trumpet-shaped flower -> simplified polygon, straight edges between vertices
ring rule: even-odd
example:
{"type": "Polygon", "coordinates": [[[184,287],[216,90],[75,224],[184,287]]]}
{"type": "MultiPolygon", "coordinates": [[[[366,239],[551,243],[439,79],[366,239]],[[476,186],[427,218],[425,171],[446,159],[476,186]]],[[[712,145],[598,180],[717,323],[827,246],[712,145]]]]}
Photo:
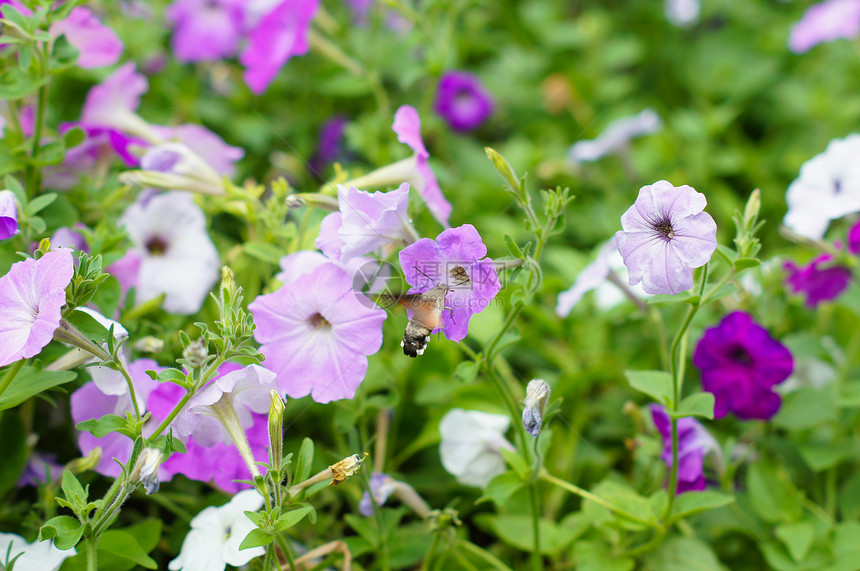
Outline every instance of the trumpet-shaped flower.
{"type": "MultiPolygon", "coordinates": [[[[677,423],[678,435],[678,474],[677,493],[695,490],[704,490],[706,484],[703,465],[705,456],[712,451],[719,455],[720,449],[716,441],[698,421],[691,417],[679,418],[677,423]]],[[[660,457],[671,471],[673,463],[671,419],[663,406],[652,404],[649,408],[655,425],[663,439],[663,451],[660,457]]]]}
{"type": "Polygon", "coordinates": [[[436,220],[440,222],[443,226],[448,227],[452,207],[443,194],[433,171],[429,164],[429,154],[421,136],[421,122],[417,111],[413,106],[404,105],[397,110],[392,128],[397,135],[399,141],[407,145],[413,150],[414,170],[416,175],[409,181],[422,197],[436,220]]]}
{"type": "Polygon", "coordinates": [[[39,260],[29,259],[13,264],[8,273],[0,279],[0,367],[22,359],[36,356],[51,341],[61,319],[61,308],[65,305],[66,295],[65,290],[75,273],[71,250],[60,249],[45,253],[39,260]]]}
{"type": "Polygon", "coordinates": [[[21,233],[18,227],[17,212],[17,205],[14,193],[9,190],[2,190],[0,193],[0,240],[4,240],[21,233]]]}
{"type": "Polygon", "coordinates": [[[77,65],[83,68],[97,68],[113,65],[118,61],[124,47],[122,42],[113,30],[102,24],[90,10],[84,7],[74,7],[66,18],[53,24],[50,29],[50,34],[55,37],[64,34],[68,42],[80,52],[77,65]]]}
{"type": "Polygon", "coordinates": [[[184,540],[178,557],[170,562],[167,568],[171,571],[223,571],[228,564],[239,568],[265,553],[265,549],[261,547],[239,550],[240,545],[250,531],[257,528],[245,514],[244,511],[256,511],[263,506],[264,500],[256,490],[245,490],[237,494],[225,505],[219,507],[209,506],[192,519],[191,528],[184,540]]]}
{"type": "Polygon", "coordinates": [[[492,115],[494,108],[494,103],[492,98],[477,76],[468,72],[458,71],[450,71],[442,75],[439,82],[434,109],[455,131],[469,131],[478,127],[482,124],[492,115]]]}
{"type": "Polygon", "coordinates": [[[816,45],[844,38],[850,39],[860,34],[860,0],[825,0],[809,7],[805,12],[800,21],[793,26],[790,33],[788,44],[790,49],[795,53],[804,53],[816,45]]]}
{"type": "Polygon", "coordinates": [[[396,190],[388,192],[365,192],[352,187],[338,186],[338,198],[339,212],[333,212],[323,220],[319,237],[316,244],[328,257],[345,263],[358,256],[362,256],[392,243],[410,244],[417,236],[409,221],[407,212],[409,191],[409,183],[404,183],[396,190]]]}
{"type": "Polygon", "coordinates": [[[214,61],[235,56],[245,28],[245,14],[243,8],[247,0],[177,0],[168,7],[166,14],[168,19],[174,26],[171,43],[175,57],[181,62],[214,61]]]}
{"type": "Polygon", "coordinates": [[[484,487],[496,476],[504,472],[505,463],[499,449],[515,450],[512,444],[503,437],[510,424],[509,416],[456,408],[444,415],[439,426],[441,439],[440,452],[443,467],[463,485],[484,487]]]}
{"type": "Polygon", "coordinates": [[[641,282],[645,292],[651,294],[676,294],[693,287],[692,269],[702,266],[709,261],[716,248],[716,225],[712,217],[703,211],[707,202],[705,196],[687,185],[675,187],[666,181],[659,181],[651,185],[642,187],[635,203],[621,216],[622,231],[617,232],[616,237],[618,249],[629,272],[629,285],[634,286],[641,282]]]}
{"type": "Polygon", "coordinates": [[[714,394],[715,398],[714,418],[721,418],[731,411],[740,419],[757,419],[768,420],[777,412],[781,404],[781,397],[773,390],[774,386],[786,380],[793,370],[793,359],[789,350],[778,341],[772,338],[765,328],[758,324],[746,313],[736,311],[724,317],[718,326],[707,329],[697,345],[693,357],[693,363],[701,372],[703,389],[714,394]]]}
{"type": "Polygon", "coordinates": [[[575,164],[595,161],[606,155],[617,152],[628,144],[633,138],[653,133],[659,131],[662,125],[659,117],[653,109],[646,109],[636,115],[623,117],[614,121],[595,139],[579,141],[571,146],[568,156],[570,161],[575,164]]]}
{"type": "Polygon", "coordinates": [[[0,533],[0,567],[12,569],[5,565],[15,559],[14,571],[57,571],[65,559],[76,554],[76,549],[62,550],[55,547],[52,540],[38,541],[30,544],[22,537],[16,534],[6,533],[0,533]],[[9,557],[7,562],[7,553],[9,557]]]}
{"type": "Polygon", "coordinates": [[[298,398],[311,394],[314,401],[322,403],[352,397],[365,376],[368,364],[367,356],[378,352],[382,342],[382,326],[387,314],[359,292],[353,290],[353,276],[334,263],[326,261],[308,273],[286,270],[278,277],[287,280],[277,292],[260,296],[248,305],[257,327],[254,334],[266,358],[266,366],[277,374],[280,387],[289,397],[298,398]]]}
{"type": "Polygon", "coordinates": [[[813,308],[823,301],[830,301],[836,299],[849,286],[852,275],[850,268],[829,263],[833,258],[832,254],[824,253],[813,259],[807,266],[799,267],[791,261],[787,261],[784,266],[788,275],[786,281],[794,293],[803,293],[806,297],[805,304],[809,307],[813,308]]]}
{"type": "Polygon", "coordinates": [[[434,240],[425,237],[402,249],[399,255],[401,266],[407,282],[414,286],[409,293],[423,293],[441,284],[450,286],[445,299],[440,328],[448,339],[458,342],[467,336],[470,317],[484,310],[500,291],[501,285],[493,260],[486,257],[487,249],[477,231],[472,225],[467,224],[462,226],[445,230],[434,240]]]}
{"type": "Polygon", "coordinates": [[[124,225],[134,246],[123,259],[109,268],[126,288],[132,286],[137,288],[136,302],[144,302],[164,293],[166,297],[163,306],[169,313],[192,314],[199,310],[219,275],[220,257],[206,230],[206,217],[188,193],[170,192],[153,197],[145,202],[139,201],[128,208],[119,220],[124,225]]]}

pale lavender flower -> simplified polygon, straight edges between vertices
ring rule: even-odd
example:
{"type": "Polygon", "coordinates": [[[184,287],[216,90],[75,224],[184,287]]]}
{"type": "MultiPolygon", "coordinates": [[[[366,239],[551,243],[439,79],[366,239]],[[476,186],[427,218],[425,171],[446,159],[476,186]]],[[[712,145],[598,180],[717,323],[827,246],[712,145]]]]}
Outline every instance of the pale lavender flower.
{"type": "Polygon", "coordinates": [[[219,136],[205,127],[195,124],[181,124],[181,125],[165,127],[159,126],[153,126],[153,131],[165,141],[174,141],[184,145],[199,157],[207,165],[216,172],[219,177],[224,176],[232,178],[235,174],[236,168],[235,163],[245,155],[242,148],[229,145],[219,136]]]}
{"type": "MultiPolygon", "coordinates": [[[[84,236],[80,232],[65,226],[57,229],[51,237],[51,243],[53,248],[67,248],[79,251],[90,252],[84,236]]],[[[75,227],[84,227],[82,225],[75,227]]]]}
{"type": "Polygon", "coordinates": [[[792,27],[788,43],[790,49],[795,53],[802,53],[821,43],[828,42],[843,38],[850,39],[860,34],[860,0],[825,0],[809,7],[799,22],[792,27]]]}
{"type": "Polygon", "coordinates": [[[789,208],[782,223],[801,236],[815,240],[822,239],[831,220],[836,220],[848,214],[860,211],[860,161],[856,160],[860,152],[860,134],[852,134],[845,138],[831,140],[825,151],[808,160],[802,165],[798,178],[793,181],[787,190],[786,198],[789,208]]]}
{"type": "Polygon", "coordinates": [[[651,294],[677,294],[692,287],[693,281],[691,269],[701,267],[709,261],[717,246],[716,235],[716,225],[712,217],[703,211],[707,203],[705,196],[686,185],[675,187],[666,181],[659,181],[651,185],[642,187],[635,203],[621,216],[622,230],[616,233],[617,245],[630,274],[630,286],[642,283],[645,292],[651,294]]]}
{"type": "Polygon", "coordinates": [[[277,389],[276,374],[258,365],[250,365],[237,371],[230,372],[214,380],[197,393],[175,419],[174,424],[178,436],[182,438],[193,436],[198,443],[204,446],[211,446],[218,442],[229,444],[232,440],[229,432],[223,425],[234,417],[238,420],[240,429],[246,429],[253,425],[252,412],[263,413],[269,411],[270,391],[277,389]],[[231,407],[236,414],[224,410],[231,407]]]}
{"type": "Polygon", "coordinates": [[[2,190],[0,193],[0,240],[4,240],[21,233],[18,227],[17,212],[17,204],[15,196],[13,192],[9,190],[2,190]]]}
{"type": "Polygon", "coordinates": [[[136,287],[136,302],[140,303],[166,293],[163,308],[170,313],[191,314],[199,310],[220,274],[220,257],[206,230],[206,216],[187,193],[169,192],[132,205],[121,216],[119,223],[125,227],[133,246],[123,259],[108,269],[115,274],[123,285],[136,287]]]}
{"type": "Polygon", "coordinates": [[[74,7],[66,18],[53,24],[49,31],[54,38],[64,34],[70,44],[81,53],[76,64],[82,68],[95,68],[113,65],[118,61],[123,49],[123,43],[112,29],[102,24],[90,10],[84,7],[74,7]]]}
{"type": "MultiPolygon", "coordinates": [[[[64,467],[55,461],[55,456],[51,454],[43,454],[34,450],[28,459],[27,464],[16,485],[17,487],[36,486],[53,481],[59,478],[63,471],[64,467]]],[[[2,552],[0,552],[0,560],[2,560],[2,552]]]]}
{"type": "Polygon", "coordinates": [[[39,260],[29,259],[13,264],[8,273],[0,279],[0,366],[4,366],[19,360],[37,355],[52,339],[61,319],[61,308],[65,305],[66,295],[65,290],[75,273],[71,250],[60,249],[45,253],[39,260]]]}
{"type": "Polygon", "coordinates": [[[282,67],[291,57],[306,54],[309,49],[308,33],[311,21],[315,15],[318,8],[318,0],[284,0],[262,18],[248,36],[249,42],[240,57],[241,64],[246,68],[244,78],[250,89],[258,95],[263,93],[282,67]]]}
{"type": "Polygon", "coordinates": [[[429,164],[429,154],[421,136],[421,122],[417,111],[413,106],[403,105],[396,111],[392,128],[400,142],[409,146],[415,153],[413,157],[415,177],[409,181],[422,197],[433,215],[444,227],[448,227],[452,207],[443,194],[433,171],[429,164]]]}
{"type": "MultiPolygon", "coordinates": [[[[720,448],[716,441],[698,421],[691,417],[679,418],[677,424],[679,445],[678,450],[677,495],[687,491],[704,490],[706,485],[704,473],[704,457],[710,452],[714,452],[719,458],[720,448]]],[[[649,406],[655,426],[663,439],[663,450],[660,457],[671,471],[673,463],[671,419],[663,406],[653,404],[649,406]]]]}
{"type": "Polygon", "coordinates": [[[374,513],[374,505],[379,506],[384,505],[388,498],[396,489],[397,481],[389,475],[379,472],[374,472],[370,479],[370,492],[364,492],[358,506],[359,512],[366,517],[372,517],[374,513]]]}
{"type": "Polygon", "coordinates": [[[625,147],[634,138],[659,131],[662,126],[660,119],[654,110],[649,108],[636,115],[619,118],[608,125],[606,129],[595,139],[579,141],[571,146],[568,156],[570,161],[574,164],[595,161],[608,154],[615,153],[625,147]]]}
{"type": "Polygon", "coordinates": [[[169,571],[223,571],[228,564],[237,567],[243,566],[252,560],[263,555],[266,551],[262,546],[239,550],[239,546],[245,538],[257,526],[245,515],[246,511],[257,511],[264,505],[264,498],[255,490],[245,490],[237,494],[225,505],[219,507],[209,506],[192,519],[190,529],[183,542],[179,556],[168,563],[169,571]]]}
{"type": "Polygon", "coordinates": [[[167,19],[175,25],[171,41],[175,57],[181,62],[212,61],[229,58],[236,56],[245,28],[245,14],[243,8],[246,0],[177,0],[167,8],[167,19]]]}
{"type": "Polygon", "coordinates": [[[449,71],[442,75],[439,82],[434,109],[455,131],[469,131],[478,127],[486,121],[492,114],[494,110],[494,103],[492,97],[476,75],[461,71],[449,71]]]}
{"type": "Polygon", "coordinates": [[[42,541],[35,541],[32,545],[19,535],[10,533],[0,533],[0,565],[4,566],[8,562],[15,560],[14,571],[55,571],[59,570],[64,560],[76,554],[76,549],[62,550],[55,547],[52,540],[42,541]],[[5,559],[9,554],[9,560],[5,559]]]}
{"type": "Polygon", "coordinates": [[[347,0],[346,3],[352,17],[352,23],[360,27],[366,27],[368,20],[370,11],[373,5],[374,0],[347,0]]]}
{"type": "Polygon", "coordinates": [[[81,126],[116,131],[152,142],[160,142],[160,138],[154,133],[151,126],[136,114],[142,95],[148,91],[148,80],[137,72],[133,62],[128,62],[118,68],[100,84],[92,87],[86,97],[81,116],[81,126]]]}
{"type": "Polygon", "coordinates": [[[664,0],[664,13],[667,20],[672,24],[679,27],[688,27],[698,21],[701,9],[701,0],[664,0]]]}
{"type": "Polygon", "coordinates": [[[467,224],[462,226],[445,230],[436,239],[422,238],[402,250],[399,255],[401,267],[408,283],[414,286],[409,293],[423,293],[439,285],[448,285],[450,289],[445,298],[445,309],[442,313],[440,328],[448,339],[457,342],[466,337],[471,316],[485,310],[501,289],[500,281],[492,259],[486,257],[487,249],[477,231],[472,225],[467,224]]]}
{"type": "Polygon", "coordinates": [[[444,415],[439,425],[440,437],[440,454],[443,467],[463,485],[479,487],[484,487],[496,476],[505,471],[505,462],[499,450],[504,449],[513,451],[514,447],[504,436],[510,426],[510,418],[506,415],[501,415],[477,411],[454,408],[444,415]]]}
{"type": "Polygon", "coordinates": [[[280,388],[293,399],[311,394],[314,401],[321,403],[352,397],[365,376],[368,364],[367,356],[378,352],[382,342],[382,324],[387,314],[359,292],[353,290],[353,276],[329,261],[309,272],[299,275],[272,294],[261,295],[248,306],[256,324],[255,337],[262,345],[261,350],[266,357],[266,365],[278,374],[280,388]]]}
{"type": "Polygon", "coordinates": [[[369,193],[353,187],[338,186],[338,198],[339,212],[330,213],[323,221],[316,246],[331,258],[345,263],[358,256],[368,254],[392,243],[409,244],[417,237],[408,217],[409,183],[404,183],[394,191],[369,193]]]}

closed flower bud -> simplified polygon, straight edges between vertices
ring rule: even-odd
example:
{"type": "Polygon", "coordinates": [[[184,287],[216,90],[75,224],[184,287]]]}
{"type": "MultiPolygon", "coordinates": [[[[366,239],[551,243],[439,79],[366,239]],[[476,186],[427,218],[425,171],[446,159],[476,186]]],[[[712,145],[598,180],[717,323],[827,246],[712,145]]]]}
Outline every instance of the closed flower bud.
{"type": "Polygon", "coordinates": [[[187,360],[192,367],[202,367],[209,354],[207,345],[202,338],[190,342],[183,352],[183,358],[187,360]]]}
{"type": "Polygon", "coordinates": [[[144,336],[134,343],[134,348],[139,351],[147,353],[158,353],[162,351],[164,347],[164,342],[163,340],[153,336],[144,336]]]}
{"type": "Polygon", "coordinates": [[[543,417],[551,391],[549,386],[543,379],[534,379],[527,384],[526,393],[522,418],[523,425],[527,432],[536,438],[539,434],[542,426],[543,417]]]}
{"type": "Polygon", "coordinates": [[[280,468],[282,463],[283,449],[283,436],[282,431],[285,406],[283,400],[275,390],[270,390],[270,404],[268,420],[268,427],[270,451],[270,463],[273,470],[277,472],[280,468]]]}
{"type": "Polygon", "coordinates": [[[145,490],[147,495],[157,492],[159,488],[158,469],[163,459],[163,455],[160,450],[152,448],[145,448],[140,454],[130,476],[130,481],[142,484],[145,490]]]}

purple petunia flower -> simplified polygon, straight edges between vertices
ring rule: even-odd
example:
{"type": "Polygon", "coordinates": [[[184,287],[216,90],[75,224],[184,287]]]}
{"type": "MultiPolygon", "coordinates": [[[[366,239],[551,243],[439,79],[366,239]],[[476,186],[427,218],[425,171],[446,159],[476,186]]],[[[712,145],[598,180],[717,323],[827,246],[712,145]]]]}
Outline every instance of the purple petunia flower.
{"type": "Polygon", "coordinates": [[[860,211],[860,163],[856,159],[860,150],[860,135],[852,134],[847,137],[830,141],[825,151],[808,160],[802,165],[798,178],[793,181],[785,193],[788,210],[783,221],[784,225],[804,237],[815,240],[822,239],[831,220],[835,220],[854,212],[860,211]]]}
{"type": "Polygon", "coordinates": [[[246,69],[244,76],[246,83],[255,94],[262,94],[281,68],[291,57],[306,54],[309,49],[308,34],[311,22],[318,8],[318,0],[284,0],[264,16],[248,36],[249,43],[240,56],[240,62],[246,69]]]}
{"type": "Polygon", "coordinates": [[[124,225],[134,246],[117,262],[109,267],[108,271],[116,276],[125,290],[132,286],[137,288],[136,303],[142,303],[164,293],[166,297],[163,306],[167,312],[187,315],[197,312],[203,304],[209,292],[219,277],[220,257],[206,230],[206,218],[200,207],[195,204],[191,195],[180,192],[168,192],[134,204],[126,209],[119,221],[120,225],[124,225]]]}
{"type": "Polygon", "coordinates": [[[167,19],[175,25],[171,41],[175,57],[181,62],[212,61],[234,57],[238,51],[239,43],[243,36],[245,24],[245,14],[243,8],[247,0],[177,0],[169,6],[166,13],[167,19]]]}
{"type": "Polygon", "coordinates": [[[651,294],[677,294],[692,287],[693,281],[691,269],[701,267],[709,261],[717,246],[716,235],[716,225],[712,217],[703,211],[707,202],[705,196],[686,185],[675,187],[667,181],[659,181],[651,185],[642,187],[635,203],[621,216],[622,230],[616,233],[617,245],[630,275],[629,285],[634,286],[641,282],[645,292],[651,294]]]}
{"type": "MultiPolygon", "coordinates": [[[[677,494],[689,491],[705,489],[706,483],[703,467],[704,458],[708,452],[713,451],[719,454],[720,450],[718,445],[714,439],[698,421],[691,417],[679,418],[677,424],[679,442],[678,451],[677,494]]],[[[671,471],[673,465],[671,420],[664,407],[653,403],[649,408],[655,425],[663,439],[664,447],[660,457],[671,471]]]]}
{"type": "Polygon", "coordinates": [[[65,289],[73,277],[74,267],[71,250],[59,249],[47,253],[39,259],[29,259],[13,264],[8,273],[0,279],[0,366],[4,366],[19,360],[37,355],[52,339],[61,319],[61,308],[65,305],[66,295],[65,289]]]}
{"type": "Polygon", "coordinates": [[[0,193],[0,240],[4,240],[21,233],[18,227],[17,212],[17,204],[15,196],[13,192],[9,190],[2,190],[0,193]]]}
{"type": "Polygon", "coordinates": [[[823,301],[830,301],[835,299],[849,286],[852,274],[850,269],[844,266],[828,264],[834,257],[825,252],[813,259],[807,266],[799,267],[791,261],[787,261],[784,266],[788,276],[785,281],[791,288],[794,293],[804,293],[806,297],[805,304],[809,307],[813,308],[823,301]]]}
{"type": "Polygon", "coordinates": [[[245,155],[242,148],[229,145],[218,135],[203,126],[195,124],[182,124],[174,126],[152,126],[154,132],[160,136],[164,141],[174,141],[185,146],[192,151],[220,176],[227,176],[231,178],[235,175],[236,168],[235,163],[245,155]]]}
{"type": "Polygon", "coordinates": [[[422,197],[436,220],[445,227],[449,227],[449,219],[452,209],[451,205],[444,196],[433,171],[429,164],[429,154],[421,136],[421,123],[417,110],[413,107],[404,104],[396,111],[392,128],[397,135],[398,141],[407,145],[415,152],[414,156],[409,161],[414,161],[413,169],[415,176],[409,181],[422,197]]]}
{"type": "Polygon", "coordinates": [[[846,247],[849,252],[854,255],[860,255],[860,220],[858,220],[849,231],[847,237],[847,242],[846,247]]]}
{"type": "Polygon", "coordinates": [[[321,172],[330,164],[341,158],[344,153],[342,144],[345,128],[348,123],[348,119],[343,116],[334,116],[323,124],[320,129],[316,152],[309,162],[309,167],[313,173],[318,175],[322,178],[321,172]]]}
{"type": "Polygon", "coordinates": [[[693,363],[701,372],[703,390],[714,393],[715,399],[714,418],[720,418],[732,411],[740,420],[755,419],[768,420],[777,412],[781,404],[781,397],[772,390],[774,386],[786,380],[793,370],[793,359],[789,350],[782,344],[770,336],[766,329],[754,321],[751,316],[743,312],[737,311],[724,317],[718,326],[707,329],[697,345],[693,357],[693,363]]]}
{"type": "MultiPolygon", "coordinates": [[[[274,293],[258,296],[248,307],[256,322],[255,338],[261,344],[267,367],[277,373],[280,387],[290,398],[299,398],[310,394],[316,402],[323,403],[352,397],[364,378],[368,365],[367,357],[377,352],[382,344],[382,324],[387,314],[361,293],[353,290],[353,276],[333,262],[325,262],[304,274],[296,267],[279,275],[285,284],[274,293]]],[[[281,265],[292,267],[288,262],[281,265]]]]}
{"type": "Polygon", "coordinates": [[[372,517],[374,513],[374,505],[379,506],[384,505],[388,498],[396,489],[397,481],[389,475],[379,472],[374,472],[370,479],[370,492],[364,492],[358,506],[359,512],[366,517],[372,517]]]}
{"type": "Polygon", "coordinates": [[[803,53],[820,43],[828,42],[843,38],[855,38],[860,32],[860,0],[826,0],[808,8],[800,20],[792,28],[788,43],[790,49],[795,53],[803,53]]]}
{"type": "Polygon", "coordinates": [[[64,34],[70,44],[81,53],[76,64],[82,68],[96,68],[114,65],[119,59],[124,47],[122,42],[113,30],[102,24],[90,10],[84,7],[74,7],[65,19],[54,23],[49,31],[54,38],[64,34]]]}
{"type": "Polygon", "coordinates": [[[439,82],[434,109],[443,118],[448,122],[452,129],[459,131],[468,131],[478,127],[487,120],[494,110],[494,101],[476,75],[461,71],[450,71],[442,75],[439,82]]]}
{"type": "Polygon", "coordinates": [[[355,188],[338,185],[338,202],[340,211],[331,213],[324,218],[316,246],[331,259],[346,263],[358,256],[362,256],[393,243],[408,244],[413,243],[418,236],[410,223],[407,212],[409,192],[409,183],[404,183],[394,191],[369,193],[355,188]]]}
{"type": "Polygon", "coordinates": [[[407,282],[414,286],[409,293],[423,293],[439,285],[446,284],[450,288],[445,298],[445,309],[442,313],[440,328],[433,332],[443,331],[447,339],[458,342],[467,336],[470,317],[484,310],[502,288],[492,259],[486,257],[487,249],[477,231],[472,225],[467,224],[462,226],[445,230],[435,239],[423,238],[403,249],[398,256],[407,282]]]}

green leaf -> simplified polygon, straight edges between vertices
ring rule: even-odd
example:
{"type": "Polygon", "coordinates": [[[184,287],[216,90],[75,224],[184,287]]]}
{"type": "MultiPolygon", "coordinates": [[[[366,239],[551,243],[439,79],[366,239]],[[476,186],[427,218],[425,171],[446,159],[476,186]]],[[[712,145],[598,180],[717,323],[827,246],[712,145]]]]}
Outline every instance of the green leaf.
{"type": "Polygon", "coordinates": [[[128,420],[124,417],[116,415],[106,415],[100,418],[84,421],[77,423],[75,427],[79,430],[89,432],[97,438],[101,438],[108,434],[115,432],[119,432],[125,434],[129,434],[129,425],[128,420]]]}
{"type": "Polygon", "coordinates": [[[85,503],[87,499],[87,493],[74,474],[69,470],[64,470],[62,476],[62,489],[66,500],[74,503],[78,501],[85,503]]]}
{"type": "Polygon", "coordinates": [[[738,291],[738,287],[734,284],[728,283],[720,287],[720,289],[713,293],[707,296],[707,301],[709,303],[734,294],[738,291]]]}
{"type": "Polygon", "coordinates": [[[54,539],[54,544],[58,549],[67,550],[77,545],[84,531],[84,526],[76,519],[70,516],[57,516],[50,519],[40,528],[39,535],[39,540],[54,539]]]}
{"type": "Polygon", "coordinates": [[[171,382],[183,386],[187,383],[188,380],[186,374],[175,368],[168,368],[156,373],[155,371],[149,370],[145,372],[152,378],[159,381],[161,383],[171,382]]]}
{"type": "Polygon", "coordinates": [[[669,405],[672,399],[673,390],[671,376],[667,373],[663,371],[643,370],[629,370],[624,373],[631,387],[653,398],[658,402],[664,405],[669,405]]]}
{"type": "Polygon", "coordinates": [[[24,209],[27,216],[33,216],[54,202],[57,197],[57,193],[48,193],[36,197],[28,203],[24,209]]]}
{"type": "Polygon", "coordinates": [[[830,386],[820,390],[812,387],[804,387],[785,396],[779,412],[772,420],[772,424],[779,427],[797,431],[804,430],[833,421],[837,416],[837,409],[834,395],[830,386]]]}
{"type": "Polygon", "coordinates": [[[464,383],[472,382],[476,378],[478,371],[478,366],[476,362],[470,360],[466,360],[459,363],[455,369],[453,375],[454,378],[464,383]]]}
{"type": "Polygon", "coordinates": [[[513,494],[525,485],[525,481],[517,474],[509,471],[501,474],[495,477],[489,482],[484,491],[484,495],[475,502],[477,504],[487,501],[492,501],[500,508],[504,506],[513,494]]]}
{"type": "Polygon", "coordinates": [[[525,259],[522,249],[518,246],[514,240],[509,234],[505,233],[504,236],[505,244],[507,248],[509,253],[514,257],[518,259],[525,259]]]}
{"type": "Polygon", "coordinates": [[[76,126],[63,133],[63,144],[67,149],[75,147],[81,144],[86,139],[86,134],[84,130],[76,126]]]}
{"type": "Polygon", "coordinates": [[[344,519],[348,525],[370,544],[375,550],[379,545],[379,539],[375,525],[370,522],[369,518],[359,517],[353,514],[345,514],[344,519]]]}
{"type": "Polygon", "coordinates": [[[20,99],[34,92],[47,83],[50,77],[49,75],[42,77],[35,77],[15,66],[7,68],[4,73],[0,74],[0,100],[20,99]]]}
{"type": "MultiPolygon", "coordinates": [[[[532,518],[528,515],[499,515],[483,514],[476,517],[476,521],[482,526],[490,529],[500,539],[506,544],[526,552],[532,551],[534,547],[534,536],[532,518]]],[[[549,519],[540,519],[539,524],[541,553],[551,556],[556,556],[577,537],[581,530],[574,528],[563,527],[549,519]]]]}
{"type": "Polygon", "coordinates": [[[853,448],[851,442],[847,441],[841,442],[819,442],[812,444],[807,444],[799,446],[799,451],[805,463],[815,472],[819,472],[836,466],[853,455],[853,448]]]}
{"type": "Polygon", "coordinates": [[[670,303],[677,303],[688,302],[691,298],[691,294],[688,292],[683,292],[675,295],[667,294],[650,295],[645,301],[649,304],[670,303]]]}
{"type": "MultiPolygon", "coordinates": [[[[611,504],[644,521],[655,523],[657,517],[654,512],[652,501],[648,498],[641,496],[632,488],[623,483],[614,480],[606,479],[597,484],[590,492],[611,504]]],[[[607,508],[591,500],[585,499],[583,510],[600,510],[606,513],[613,513],[618,524],[626,529],[635,530],[647,529],[648,526],[611,511],[607,508]]]]}
{"type": "Polygon", "coordinates": [[[50,371],[39,369],[35,367],[25,366],[19,372],[4,393],[0,397],[0,410],[12,408],[26,401],[31,397],[56,386],[69,382],[77,378],[77,373],[66,371],[50,371]]]}
{"type": "Polygon", "coordinates": [[[860,523],[854,521],[839,523],[833,532],[832,549],[835,556],[835,561],[825,571],[856,571],[860,566],[857,562],[860,562],[860,523]]]}
{"type": "Polygon", "coordinates": [[[529,473],[531,469],[529,465],[523,457],[518,452],[502,448],[498,450],[507,464],[517,473],[522,477],[529,473]]]}
{"type": "Polygon", "coordinates": [[[305,437],[303,441],[296,460],[295,475],[295,483],[303,482],[309,478],[311,474],[312,466],[314,455],[314,444],[312,439],[305,437]]]}
{"type": "Polygon", "coordinates": [[[741,257],[736,259],[733,263],[733,267],[734,271],[738,272],[742,270],[759,266],[762,263],[756,258],[741,257]]]}
{"type": "Polygon", "coordinates": [[[284,251],[280,248],[268,242],[256,241],[251,241],[243,244],[243,251],[250,256],[274,265],[278,265],[280,258],[284,256],[284,251]]]}
{"type": "Polygon", "coordinates": [[[779,467],[762,461],[750,465],[747,475],[747,486],[749,498],[756,513],[764,520],[771,523],[778,523],[795,521],[801,516],[803,496],[794,486],[784,468],[779,467]]]}
{"type": "Polygon", "coordinates": [[[728,505],[735,501],[733,496],[714,491],[706,490],[704,491],[689,491],[679,495],[674,504],[672,516],[672,520],[674,521],[706,511],[719,508],[728,505]]]}
{"type": "Polygon", "coordinates": [[[274,535],[271,534],[260,528],[256,528],[251,530],[239,545],[239,551],[246,549],[249,549],[257,547],[262,547],[271,544],[274,540],[274,535]]]}
{"type": "Polygon", "coordinates": [[[307,515],[314,511],[314,506],[307,504],[298,508],[282,513],[275,524],[275,531],[279,533],[294,526],[302,520],[307,515]]]}
{"type": "Polygon", "coordinates": [[[88,313],[75,309],[66,319],[84,334],[89,339],[97,343],[105,343],[109,335],[109,330],[88,313]]]}
{"type": "Polygon", "coordinates": [[[703,392],[693,394],[683,399],[680,404],[677,411],[668,411],[669,415],[676,418],[695,416],[703,417],[712,421],[714,412],[715,398],[711,392],[703,392]]]}
{"type": "MultiPolygon", "coordinates": [[[[0,494],[13,489],[19,480],[26,467],[29,454],[27,443],[27,433],[18,414],[5,414],[0,421],[0,433],[2,437],[0,441],[0,456],[3,460],[0,464],[0,494]]],[[[0,552],[0,562],[4,554],[0,552]]]]}
{"type": "Polygon", "coordinates": [[[729,247],[722,245],[718,245],[716,252],[720,257],[730,265],[732,265],[737,256],[737,252],[733,249],[729,247]]]}
{"type": "MultiPolygon", "coordinates": [[[[725,570],[709,546],[701,540],[690,537],[675,537],[666,541],[645,558],[643,571],[721,571],[725,570]]],[[[687,494],[680,495],[679,499],[687,494]]]]}
{"type": "Polygon", "coordinates": [[[143,567],[150,569],[157,569],[157,563],[151,558],[150,558],[134,536],[126,531],[120,530],[108,530],[99,537],[98,547],[99,551],[104,551],[120,558],[129,560],[143,567]]]}
{"type": "Polygon", "coordinates": [[[783,543],[791,556],[796,562],[800,562],[804,560],[812,544],[815,534],[815,528],[810,522],[806,521],[799,521],[801,522],[787,523],[776,526],[775,530],[775,534],[783,543]]]}
{"type": "Polygon", "coordinates": [[[574,553],[577,571],[629,571],[633,569],[635,565],[634,559],[627,557],[619,557],[609,546],[604,543],[596,541],[580,541],[575,544],[574,553]]]}

